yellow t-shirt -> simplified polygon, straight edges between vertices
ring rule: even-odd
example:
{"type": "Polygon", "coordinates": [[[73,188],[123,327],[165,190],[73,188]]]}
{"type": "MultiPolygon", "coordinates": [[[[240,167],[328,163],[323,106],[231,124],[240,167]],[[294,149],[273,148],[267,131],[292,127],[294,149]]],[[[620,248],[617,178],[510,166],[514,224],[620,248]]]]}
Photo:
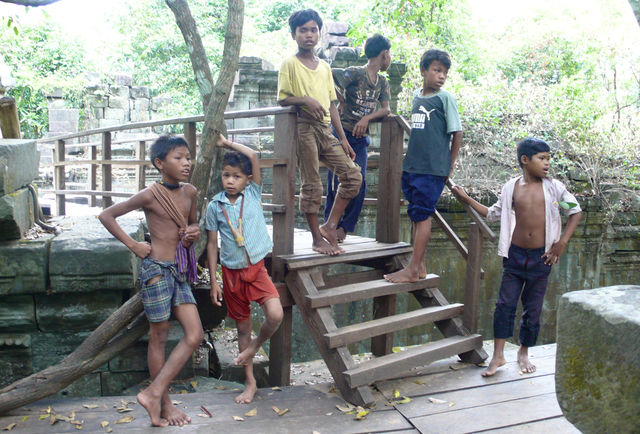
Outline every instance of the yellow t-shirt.
{"type": "MultiPolygon", "coordinates": [[[[315,70],[309,69],[303,63],[294,55],[284,60],[279,72],[278,81],[278,101],[291,96],[300,97],[309,96],[317,100],[325,109],[327,114],[323,119],[323,123],[328,125],[330,121],[329,109],[331,102],[336,100],[337,98],[330,66],[325,61],[320,60],[315,70]]],[[[304,106],[303,110],[307,111],[304,106]]]]}

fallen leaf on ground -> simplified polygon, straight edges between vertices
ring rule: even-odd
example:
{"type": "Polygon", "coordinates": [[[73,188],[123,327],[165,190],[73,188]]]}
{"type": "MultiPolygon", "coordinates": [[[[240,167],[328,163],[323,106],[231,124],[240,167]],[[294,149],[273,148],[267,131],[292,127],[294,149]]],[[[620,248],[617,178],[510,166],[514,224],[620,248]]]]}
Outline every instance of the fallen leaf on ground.
{"type": "Polygon", "coordinates": [[[392,350],[393,353],[397,353],[402,351],[402,348],[400,347],[393,347],[392,350]]]}
{"type": "Polygon", "coordinates": [[[329,389],[328,392],[329,393],[336,393],[336,390],[333,384],[332,384],[329,389]]]}
{"type": "Polygon", "coordinates": [[[3,428],[3,430],[8,431],[9,431],[16,427],[17,425],[17,423],[12,423],[3,428]]]}
{"type": "Polygon", "coordinates": [[[245,413],[244,416],[248,417],[252,417],[257,415],[257,408],[255,408],[245,413]]]}
{"type": "Polygon", "coordinates": [[[414,383],[421,385],[424,385],[425,383],[424,381],[418,380],[414,380],[414,383]]]}
{"type": "Polygon", "coordinates": [[[83,407],[89,409],[94,409],[98,407],[98,405],[94,404],[83,404],[83,407]]]}
{"type": "Polygon", "coordinates": [[[204,406],[200,406],[200,408],[207,416],[211,418],[212,416],[211,412],[206,408],[204,406]]]}
{"type": "Polygon", "coordinates": [[[282,410],[277,407],[273,406],[272,408],[275,413],[279,415],[277,416],[281,416],[289,412],[289,409],[287,408],[282,410]]]}
{"type": "Polygon", "coordinates": [[[21,421],[24,422],[26,422],[29,418],[31,416],[26,415],[28,416],[24,416],[21,421]]]}
{"type": "Polygon", "coordinates": [[[39,416],[39,420],[41,420],[45,419],[49,417],[49,415],[45,414],[39,416]]]}
{"type": "Polygon", "coordinates": [[[204,418],[209,418],[211,417],[207,415],[202,413],[198,413],[197,416],[204,418]]]}
{"type": "Polygon", "coordinates": [[[133,421],[135,418],[131,415],[127,415],[122,418],[116,421],[115,424],[129,423],[133,421]]]}
{"type": "Polygon", "coordinates": [[[442,400],[435,398],[428,397],[429,401],[435,404],[444,404],[448,403],[448,401],[442,400]]]}
{"type": "Polygon", "coordinates": [[[312,434],[320,434],[320,432],[314,430],[313,432],[312,430],[312,434]]]}
{"type": "Polygon", "coordinates": [[[400,394],[399,390],[395,389],[393,392],[393,396],[394,398],[398,398],[400,395],[400,394]]]}
{"type": "Polygon", "coordinates": [[[191,381],[190,383],[193,388],[196,389],[198,382],[194,380],[195,381],[191,381]]]}
{"type": "Polygon", "coordinates": [[[120,413],[125,413],[134,410],[131,408],[125,407],[121,407],[116,410],[120,413]]]}
{"type": "Polygon", "coordinates": [[[110,427],[106,429],[107,434],[108,433],[111,433],[113,431],[112,428],[111,429],[110,427]]]}
{"type": "Polygon", "coordinates": [[[45,411],[48,415],[49,414],[52,412],[52,409],[49,405],[45,411]]]}
{"type": "Polygon", "coordinates": [[[224,390],[228,388],[225,386],[216,386],[215,388],[219,390],[224,390]]]}
{"type": "Polygon", "coordinates": [[[451,365],[448,367],[452,370],[456,371],[462,368],[460,367],[462,366],[456,365],[451,365]]]}
{"type": "Polygon", "coordinates": [[[280,387],[276,386],[275,386],[271,388],[271,390],[278,391],[282,391],[282,389],[280,387]]]}
{"type": "Polygon", "coordinates": [[[242,417],[238,416],[232,416],[235,421],[244,421],[244,419],[242,417]]]}
{"type": "Polygon", "coordinates": [[[83,427],[82,424],[76,424],[78,425],[74,425],[77,430],[82,430],[83,427]]]}
{"type": "Polygon", "coordinates": [[[102,428],[106,428],[109,424],[109,422],[107,421],[102,421],[100,425],[101,425],[102,428]]]}
{"type": "Polygon", "coordinates": [[[172,404],[174,405],[178,405],[182,404],[182,401],[172,400],[172,404]]]}
{"type": "Polygon", "coordinates": [[[187,390],[183,390],[179,393],[182,394],[186,394],[189,392],[187,390]]]}
{"type": "Polygon", "coordinates": [[[334,413],[331,412],[329,412],[324,415],[329,416],[330,416],[334,413]]]}
{"type": "Polygon", "coordinates": [[[346,402],[344,406],[339,404],[336,405],[336,408],[344,413],[346,413],[354,410],[355,407],[351,404],[347,403],[346,402]]]}
{"type": "Polygon", "coordinates": [[[368,410],[361,410],[356,413],[355,420],[361,420],[365,419],[369,412],[368,410]]]}
{"type": "Polygon", "coordinates": [[[51,413],[49,416],[49,421],[51,425],[55,424],[58,419],[54,413],[51,413]]]}
{"type": "Polygon", "coordinates": [[[455,405],[455,402],[450,402],[449,405],[449,407],[451,407],[455,405]]]}

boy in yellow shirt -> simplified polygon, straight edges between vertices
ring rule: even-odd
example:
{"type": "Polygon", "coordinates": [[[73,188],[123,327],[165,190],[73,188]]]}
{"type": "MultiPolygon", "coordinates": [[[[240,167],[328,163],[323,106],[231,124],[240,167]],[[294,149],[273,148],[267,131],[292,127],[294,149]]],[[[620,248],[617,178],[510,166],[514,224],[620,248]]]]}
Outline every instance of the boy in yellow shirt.
{"type": "Polygon", "coordinates": [[[291,34],[298,46],[298,52],[284,61],[279,72],[278,85],[278,103],[283,106],[297,106],[299,110],[297,126],[298,142],[297,152],[301,179],[300,200],[300,210],[305,214],[313,239],[313,249],[324,254],[335,255],[344,252],[338,245],[337,234],[337,225],[348,204],[359,192],[362,182],[362,177],[359,166],[354,161],[355,153],[349,144],[343,130],[337,108],[333,102],[337,100],[331,70],[328,64],[314,55],[323,21],[315,10],[307,9],[294,12],[289,19],[291,34]],[[319,172],[319,161],[323,162],[331,171],[337,175],[340,183],[336,197],[328,219],[321,227],[317,218],[322,199],[323,187],[319,172]],[[334,137],[329,126],[330,121],[339,138],[334,137]]]}

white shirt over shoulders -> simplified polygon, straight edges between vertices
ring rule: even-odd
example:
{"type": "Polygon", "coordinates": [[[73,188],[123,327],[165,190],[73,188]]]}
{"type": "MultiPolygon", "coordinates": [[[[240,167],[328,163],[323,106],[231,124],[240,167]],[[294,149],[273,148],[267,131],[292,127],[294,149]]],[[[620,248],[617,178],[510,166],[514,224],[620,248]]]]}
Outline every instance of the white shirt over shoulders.
{"type": "MultiPolygon", "coordinates": [[[[576,199],[566,188],[564,184],[558,180],[547,178],[542,178],[542,183],[545,201],[545,251],[549,250],[555,242],[559,241],[562,231],[562,225],[559,202],[574,203],[578,205],[565,211],[568,215],[572,215],[582,211],[576,199]]],[[[516,183],[523,176],[519,176],[508,181],[503,187],[497,202],[488,208],[487,220],[492,222],[500,220],[500,233],[498,245],[498,255],[507,258],[509,249],[516,224],[515,212],[513,208],[513,194],[516,183]]]]}

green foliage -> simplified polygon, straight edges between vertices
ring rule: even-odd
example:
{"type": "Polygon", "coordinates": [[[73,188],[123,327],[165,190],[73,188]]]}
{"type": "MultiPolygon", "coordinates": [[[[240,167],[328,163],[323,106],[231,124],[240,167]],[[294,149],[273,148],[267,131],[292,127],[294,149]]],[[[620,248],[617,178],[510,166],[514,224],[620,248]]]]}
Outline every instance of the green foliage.
{"type": "MultiPolygon", "coordinates": [[[[260,13],[255,15],[256,23],[256,27],[264,33],[276,31],[288,26],[288,18],[293,12],[304,8],[304,3],[300,0],[276,0],[268,2],[260,2],[262,6],[261,6],[260,13]]],[[[260,7],[257,3],[255,6],[260,7]]]]}

